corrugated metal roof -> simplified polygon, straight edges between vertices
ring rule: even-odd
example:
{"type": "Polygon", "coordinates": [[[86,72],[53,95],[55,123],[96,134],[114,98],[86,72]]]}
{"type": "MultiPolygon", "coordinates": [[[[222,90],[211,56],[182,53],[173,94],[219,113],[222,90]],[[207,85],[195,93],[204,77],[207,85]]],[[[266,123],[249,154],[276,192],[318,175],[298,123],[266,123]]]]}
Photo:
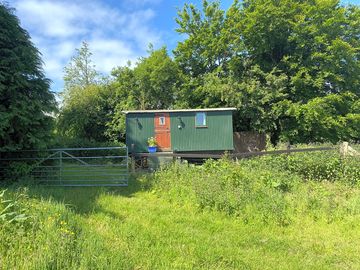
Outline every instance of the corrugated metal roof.
{"type": "Polygon", "coordinates": [[[235,108],[206,108],[202,109],[179,109],[161,110],[139,110],[121,111],[126,114],[133,113],[156,113],[175,112],[198,112],[217,111],[233,111],[237,109],[235,108]]]}

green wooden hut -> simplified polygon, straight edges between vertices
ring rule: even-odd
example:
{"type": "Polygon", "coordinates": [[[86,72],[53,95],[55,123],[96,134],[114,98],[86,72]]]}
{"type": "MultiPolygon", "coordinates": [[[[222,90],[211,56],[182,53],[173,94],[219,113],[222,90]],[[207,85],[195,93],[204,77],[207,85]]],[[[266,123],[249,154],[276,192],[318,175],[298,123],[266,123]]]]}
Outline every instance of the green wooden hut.
{"type": "Polygon", "coordinates": [[[168,110],[153,110],[123,111],[126,115],[126,144],[129,148],[129,152],[135,152],[139,153],[148,151],[147,146],[147,139],[153,137],[157,140],[158,151],[167,152],[209,152],[234,150],[233,139],[233,130],[232,113],[236,108],[212,108],[210,109],[190,109],[168,110]]]}

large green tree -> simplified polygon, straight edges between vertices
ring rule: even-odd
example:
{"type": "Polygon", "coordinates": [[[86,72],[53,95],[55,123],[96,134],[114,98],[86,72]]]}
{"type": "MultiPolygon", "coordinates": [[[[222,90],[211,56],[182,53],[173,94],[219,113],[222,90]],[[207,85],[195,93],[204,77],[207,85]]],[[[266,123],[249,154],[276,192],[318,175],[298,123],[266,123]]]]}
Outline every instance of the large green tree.
{"type": "Polygon", "coordinates": [[[196,77],[207,73],[215,71],[220,67],[222,71],[227,71],[229,62],[233,60],[237,57],[238,52],[241,52],[243,48],[239,31],[235,26],[239,17],[238,3],[236,1],[233,5],[226,13],[220,9],[220,5],[218,1],[214,2],[203,1],[203,6],[201,11],[192,4],[185,4],[184,8],[178,12],[178,17],[176,21],[179,27],[175,30],[179,33],[186,35],[186,39],[178,43],[177,47],[174,51],[175,59],[186,74],[196,77]]]}
{"type": "Polygon", "coordinates": [[[306,1],[294,0],[277,1],[273,0],[246,0],[241,13],[241,19],[238,26],[241,30],[242,37],[253,63],[259,65],[264,71],[269,72],[275,67],[285,73],[289,78],[289,85],[288,90],[291,100],[305,102],[315,97],[324,96],[331,93],[338,93],[349,91],[359,94],[360,72],[359,58],[360,54],[360,9],[354,6],[345,7],[337,0],[306,1]]]}
{"type": "Polygon", "coordinates": [[[315,104],[329,104],[328,95],[332,95],[335,100],[341,100],[349,93],[352,97],[350,102],[345,102],[346,110],[325,110],[329,117],[356,126],[357,113],[353,109],[353,103],[360,97],[360,9],[355,6],[342,6],[338,0],[303,1],[299,0],[256,0],[234,1],[233,5],[225,12],[221,10],[218,1],[210,2],[204,0],[202,9],[198,9],[192,5],[187,5],[179,12],[177,20],[179,27],[178,31],[186,36],[174,51],[175,59],[184,73],[188,75],[186,83],[182,88],[185,94],[181,95],[184,100],[176,101],[182,104],[190,104],[194,107],[234,106],[238,108],[236,126],[237,130],[257,130],[271,133],[274,144],[280,137],[294,141],[301,142],[349,139],[358,139],[355,131],[333,132],[334,128],[345,129],[343,125],[322,125],[322,134],[314,136],[304,134],[316,134],[317,124],[303,125],[303,120],[312,121],[311,112],[315,104]]]}
{"type": "Polygon", "coordinates": [[[325,141],[329,140],[333,142],[343,139],[360,139],[355,134],[345,131],[349,125],[345,125],[353,102],[359,98],[360,92],[360,27],[360,11],[358,7],[352,6],[342,6],[338,0],[308,1],[297,1],[249,0],[244,3],[244,8],[241,13],[242,19],[239,25],[245,45],[251,57],[252,63],[260,66],[265,72],[269,72],[275,67],[288,77],[286,102],[278,121],[275,131],[276,135],[282,135],[291,141],[298,142],[325,141]],[[354,94],[349,102],[341,102],[348,92],[354,94]],[[340,111],[335,104],[342,104],[340,111]]]}
{"type": "Polygon", "coordinates": [[[136,88],[133,89],[133,95],[136,99],[137,105],[139,109],[160,109],[169,108],[173,106],[180,77],[179,73],[180,71],[176,64],[169,56],[165,47],[158,50],[150,50],[150,56],[141,58],[134,69],[134,76],[136,80],[136,88]]]}
{"type": "Polygon", "coordinates": [[[14,13],[14,10],[5,5],[0,3],[0,150],[4,150],[25,149],[37,147],[44,147],[49,138],[53,120],[52,115],[56,108],[56,104],[54,96],[49,89],[50,82],[45,76],[42,67],[42,63],[39,52],[36,47],[32,44],[28,32],[21,27],[18,19],[14,13]]]}

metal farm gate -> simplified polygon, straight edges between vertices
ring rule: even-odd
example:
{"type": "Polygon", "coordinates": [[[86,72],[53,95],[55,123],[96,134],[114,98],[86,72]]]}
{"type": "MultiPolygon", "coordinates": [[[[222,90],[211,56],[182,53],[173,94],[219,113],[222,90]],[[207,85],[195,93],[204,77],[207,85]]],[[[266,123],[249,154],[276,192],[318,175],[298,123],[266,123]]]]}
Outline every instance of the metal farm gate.
{"type": "Polygon", "coordinates": [[[127,147],[101,147],[99,148],[63,148],[57,149],[35,150],[19,151],[0,153],[0,177],[6,179],[8,172],[22,174],[26,174],[32,177],[36,183],[54,186],[127,186],[129,178],[128,161],[128,151],[127,147]]]}

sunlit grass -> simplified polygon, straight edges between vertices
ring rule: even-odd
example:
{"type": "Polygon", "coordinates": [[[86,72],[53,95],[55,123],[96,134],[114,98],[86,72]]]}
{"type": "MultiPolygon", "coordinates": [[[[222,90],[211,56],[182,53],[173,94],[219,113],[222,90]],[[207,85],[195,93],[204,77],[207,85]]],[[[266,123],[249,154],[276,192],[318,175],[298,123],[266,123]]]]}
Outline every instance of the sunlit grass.
{"type": "Polygon", "coordinates": [[[1,264],[4,269],[137,269],[190,269],[195,268],[212,269],[301,269],[357,268],[359,264],[360,218],[356,216],[328,224],[325,220],[315,221],[311,218],[295,220],[290,226],[267,225],[260,223],[246,224],[241,220],[216,211],[199,211],[196,206],[189,204],[179,204],[165,200],[147,191],[123,192],[113,192],[98,188],[66,189],[43,189],[32,188],[27,192],[32,199],[28,201],[32,213],[37,215],[34,227],[1,230],[1,264]]]}
{"type": "MultiPolygon", "coordinates": [[[[253,160],[248,165],[255,170],[250,172],[245,164],[208,164],[208,171],[198,167],[176,166],[158,173],[154,177],[136,177],[131,180],[129,187],[113,188],[84,187],[80,188],[45,187],[31,185],[25,188],[21,185],[9,187],[5,194],[7,198],[18,198],[19,203],[12,211],[26,213],[28,220],[11,224],[0,220],[0,269],[356,269],[360,268],[360,190],[357,185],[340,182],[303,182],[297,178],[286,179],[287,174],[273,174],[266,171],[266,167],[256,167],[253,160]],[[251,190],[253,199],[245,204],[241,211],[230,211],[226,208],[218,208],[199,204],[199,196],[209,197],[214,190],[195,180],[205,173],[208,183],[233,183],[233,179],[261,176],[251,190]],[[290,181],[298,181],[282,191],[277,183],[286,184],[290,181]],[[264,189],[260,183],[269,183],[271,189],[264,189]],[[277,213],[278,206],[283,206],[281,213],[277,213]],[[238,171],[237,166],[241,166],[243,170],[238,171]],[[260,175],[256,170],[264,170],[260,175]],[[210,181],[215,175],[217,179],[210,181]]],[[[223,197],[232,198],[230,192],[223,197]]],[[[240,181],[236,185],[245,184],[240,181]]]]}

